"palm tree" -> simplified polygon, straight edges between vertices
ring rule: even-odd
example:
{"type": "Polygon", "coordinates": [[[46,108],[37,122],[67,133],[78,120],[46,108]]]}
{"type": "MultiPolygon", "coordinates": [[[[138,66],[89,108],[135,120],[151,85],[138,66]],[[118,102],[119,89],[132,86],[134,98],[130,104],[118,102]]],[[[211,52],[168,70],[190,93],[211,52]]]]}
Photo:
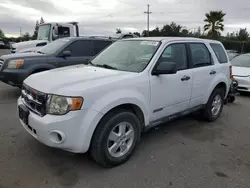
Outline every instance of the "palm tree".
{"type": "Polygon", "coordinates": [[[205,14],[206,18],[206,19],[203,21],[207,23],[204,26],[204,31],[208,31],[208,36],[215,38],[221,35],[221,33],[220,32],[224,30],[224,26],[223,21],[224,23],[224,17],[226,14],[221,11],[210,11],[210,12],[205,14]]]}

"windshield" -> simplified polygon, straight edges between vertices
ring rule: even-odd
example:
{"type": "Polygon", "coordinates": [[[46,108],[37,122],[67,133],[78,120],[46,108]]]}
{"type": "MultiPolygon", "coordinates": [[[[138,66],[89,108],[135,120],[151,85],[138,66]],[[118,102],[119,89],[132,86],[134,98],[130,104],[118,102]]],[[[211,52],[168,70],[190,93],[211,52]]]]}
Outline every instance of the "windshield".
{"type": "Polygon", "coordinates": [[[93,64],[98,66],[107,65],[112,67],[118,70],[133,72],[140,72],[145,69],[154,54],[158,48],[161,42],[153,41],[131,40],[125,41],[127,40],[124,41],[118,41],[114,43],[107,48],[92,60],[93,64]]]}
{"type": "Polygon", "coordinates": [[[243,54],[245,55],[240,55],[236,57],[231,60],[231,64],[234,66],[241,67],[250,67],[250,54],[243,54]]]}
{"type": "Polygon", "coordinates": [[[38,33],[37,40],[49,40],[50,33],[51,27],[51,25],[49,24],[45,24],[47,25],[41,25],[39,28],[38,33]]]}
{"type": "Polygon", "coordinates": [[[55,53],[61,48],[68,43],[69,40],[65,39],[59,39],[57,40],[52,42],[43,47],[39,50],[38,49],[38,53],[49,54],[53,54],[55,53]]]}

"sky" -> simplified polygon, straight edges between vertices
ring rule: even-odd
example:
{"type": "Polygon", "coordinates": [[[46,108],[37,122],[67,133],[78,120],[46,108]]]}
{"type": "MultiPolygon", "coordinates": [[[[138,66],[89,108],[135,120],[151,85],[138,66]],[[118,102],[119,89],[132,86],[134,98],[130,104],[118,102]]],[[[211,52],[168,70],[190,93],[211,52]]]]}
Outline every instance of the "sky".
{"type": "Polygon", "coordinates": [[[141,32],[147,28],[147,17],[144,13],[147,9],[147,4],[151,5],[149,10],[153,13],[150,16],[150,28],[161,27],[165,24],[169,24],[173,21],[184,26],[189,30],[196,30],[199,26],[203,27],[205,18],[204,14],[212,10],[222,10],[226,13],[225,20],[225,29],[224,34],[228,32],[236,31],[240,28],[250,28],[250,0],[186,0],[0,0],[0,29],[2,29],[7,36],[19,36],[20,32],[20,27],[23,34],[26,32],[33,33],[36,21],[43,17],[46,22],[62,22],[75,21],[79,22],[80,32],[81,35],[110,35],[115,33],[116,28],[120,28],[124,32],[141,32]]]}

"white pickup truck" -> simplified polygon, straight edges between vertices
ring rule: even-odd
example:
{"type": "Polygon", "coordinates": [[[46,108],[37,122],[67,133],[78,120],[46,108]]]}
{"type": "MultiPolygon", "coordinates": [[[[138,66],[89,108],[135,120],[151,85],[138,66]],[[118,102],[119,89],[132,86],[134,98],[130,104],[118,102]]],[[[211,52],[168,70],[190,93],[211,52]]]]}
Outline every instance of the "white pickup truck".
{"type": "Polygon", "coordinates": [[[51,23],[40,24],[38,31],[37,38],[38,39],[29,41],[14,43],[16,44],[12,44],[11,49],[11,53],[17,53],[32,52],[37,50],[51,42],[59,38],[78,36],[79,36],[79,32],[78,23],[76,22],[63,23],[49,22],[51,23]]]}
{"type": "Polygon", "coordinates": [[[77,153],[83,153],[89,150],[93,158],[100,164],[107,167],[115,166],[123,163],[129,159],[139,142],[142,132],[177,117],[199,110],[209,122],[216,120],[222,112],[224,99],[228,93],[231,81],[231,67],[223,45],[218,41],[189,38],[138,38],[121,40],[114,43],[103,51],[88,64],[56,69],[32,75],[25,80],[18,103],[19,116],[21,124],[34,138],[49,146],[77,153]]]}

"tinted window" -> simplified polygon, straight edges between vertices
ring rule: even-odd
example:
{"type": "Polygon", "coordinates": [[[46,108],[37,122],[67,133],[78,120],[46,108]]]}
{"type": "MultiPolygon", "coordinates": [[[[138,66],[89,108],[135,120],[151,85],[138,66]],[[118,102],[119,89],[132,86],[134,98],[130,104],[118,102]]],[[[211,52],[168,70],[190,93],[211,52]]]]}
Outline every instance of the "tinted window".
{"type": "Polygon", "coordinates": [[[160,42],[156,41],[148,41],[136,40],[138,41],[132,40],[123,40],[125,41],[120,40],[122,41],[117,41],[112,44],[98,55],[92,60],[92,63],[96,65],[101,65],[105,64],[113,67],[119,70],[133,72],[140,72],[145,69],[154,54],[158,48],[160,44],[160,42]]]}
{"type": "Polygon", "coordinates": [[[182,70],[187,68],[187,56],[185,44],[171,44],[165,49],[163,53],[159,59],[160,62],[172,62],[176,63],[177,69],[178,70],[182,70]]]}
{"type": "Polygon", "coordinates": [[[71,51],[72,56],[93,56],[94,54],[92,45],[92,41],[90,40],[78,40],[80,41],[76,41],[71,44],[69,44],[71,45],[64,50],[71,51]]]}
{"type": "Polygon", "coordinates": [[[250,67],[250,54],[243,54],[245,55],[240,55],[236,57],[231,60],[231,64],[234,66],[241,67],[250,67]]]}
{"type": "Polygon", "coordinates": [[[199,67],[204,66],[211,65],[210,55],[208,50],[204,44],[198,43],[192,43],[194,44],[190,44],[190,48],[191,52],[192,60],[193,67],[199,67]]]}
{"type": "Polygon", "coordinates": [[[113,42],[109,41],[103,41],[99,40],[101,41],[96,40],[95,42],[94,40],[94,50],[95,54],[97,54],[102,51],[102,50],[108,46],[113,42]]]}
{"type": "Polygon", "coordinates": [[[227,63],[227,58],[226,54],[224,50],[220,44],[210,43],[210,45],[212,48],[217,57],[218,61],[221,63],[227,63]]]}

